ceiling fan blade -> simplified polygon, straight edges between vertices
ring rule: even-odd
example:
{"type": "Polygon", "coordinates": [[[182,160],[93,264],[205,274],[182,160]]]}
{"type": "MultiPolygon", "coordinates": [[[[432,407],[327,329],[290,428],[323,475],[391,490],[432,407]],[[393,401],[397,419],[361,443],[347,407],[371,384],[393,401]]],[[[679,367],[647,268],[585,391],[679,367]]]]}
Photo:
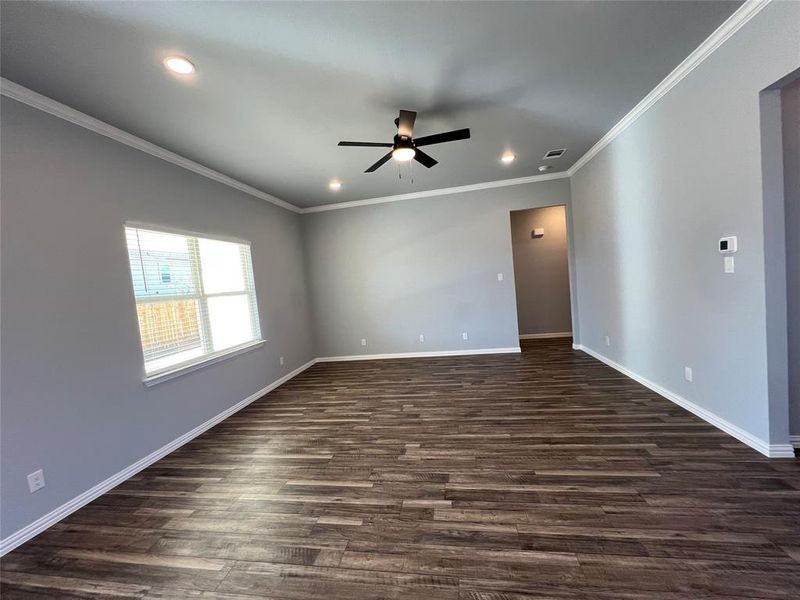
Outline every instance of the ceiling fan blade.
{"type": "Polygon", "coordinates": [[[460,140],[471,138],[470,137],[470,129],[468,128],[421,137],[414,140],[414,144],[416,147],[460,140]]]}
{"type": "Polygon", "coordinates": [[[394,145],[392,143],[372,142],[364,142],[344,141],[340,141],[337,146],[363,147],[391,147],[394,145]]]}
{"type": "Polygon", "coordinates": [[[416,148],[414,159],[429,169],[437,164],[439,162],[427,154],[416,148]]]}
{"type": "Polygon", "coordinates": [[[400,110],[398,122],[398,135],[403,136],[412,137],[414,125],[417,113],[414,111],[400,110]]]}
{"type": "Polygon", "coordinates": [[[370,173],[375,171],[389,160],[392,156],[392,152],[389,152],[365,171],[365,173],[370,173]]]}

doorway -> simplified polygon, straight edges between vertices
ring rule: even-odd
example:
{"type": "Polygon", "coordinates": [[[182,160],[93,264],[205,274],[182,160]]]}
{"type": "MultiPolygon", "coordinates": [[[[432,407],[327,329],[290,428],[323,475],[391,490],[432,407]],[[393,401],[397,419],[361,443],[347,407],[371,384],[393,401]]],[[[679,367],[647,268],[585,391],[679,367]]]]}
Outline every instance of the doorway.
{"type": "Polygon", "coordinates": [[[800,447],[800,322],[800,209],[800,129],[797,125],[800,114],[800,68],[762,91],[760,97],[761,119],[761,157],[763,194],[764,252],[766,299],[766,327],[770,446],[777,448],[775,456],[792,456],[791,443],[796,448],[800,447]]]}
{"type": "Polygon", "coordinates": [[[546,207],[511,211],[511,231],[515,287],[519,336],[521,340],[547,338],[572,338],[572,329],[566,208],[563,204],[546,207]]]}
{"type": "Polygon", "coordinates": [[[790,439],[796,449],[800,448],[800,125],[800,77],[781,89],[781,107],[784,189],[786,245],[786,263],[788,363],[789,412],[790,416],[790,439]]]}

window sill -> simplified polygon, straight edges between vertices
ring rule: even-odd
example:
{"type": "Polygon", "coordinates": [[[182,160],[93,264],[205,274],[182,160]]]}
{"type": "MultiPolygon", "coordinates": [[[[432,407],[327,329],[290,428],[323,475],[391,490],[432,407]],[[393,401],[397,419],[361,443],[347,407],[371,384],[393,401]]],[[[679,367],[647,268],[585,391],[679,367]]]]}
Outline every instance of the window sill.
{"type": "Polygon", "coordinates": [[[251,342],[238,346],[213,354],[205,356],[197,360],[174,367],[167,370],[154,373],[146,376],[143,382],[146,387],[151,387],[163,382],[176,378],[205,367],[231,358],[261,347],[267,342],[264,339],[251,342]]]}

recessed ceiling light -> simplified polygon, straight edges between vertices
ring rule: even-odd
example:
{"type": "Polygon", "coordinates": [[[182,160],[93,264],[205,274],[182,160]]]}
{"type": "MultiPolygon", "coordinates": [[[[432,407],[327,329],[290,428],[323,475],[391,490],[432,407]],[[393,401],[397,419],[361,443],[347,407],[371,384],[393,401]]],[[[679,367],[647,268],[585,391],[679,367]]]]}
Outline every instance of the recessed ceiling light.
{"type": "Polygon", "coordinates": [[[342,183],[338,180],[332,180],[329,184],[329,189],[333,191],[338,191],[342,188],[342,183]]]}
{"type": "Polygon", "coordinates": [[[548,165],[542,165],[538,167],[538,169],[540,172],[544,172],[548,171],[552,169],[552,166],[548,165]]]}
{"type": "Polygon", "coordinates": [[[169,70],[176,74],[185,75],[193,74],[196,70],[195,66],[186,58],[178,56],[170,56],[163,61],[164,66],[169,70]]]}
{"type": "Polygon", "coordinates": [[[509,151],[506,151],[501,157],[501,161],[506,164],[510,164],[514,161],[516,157],[514,153],[509,151]]]}

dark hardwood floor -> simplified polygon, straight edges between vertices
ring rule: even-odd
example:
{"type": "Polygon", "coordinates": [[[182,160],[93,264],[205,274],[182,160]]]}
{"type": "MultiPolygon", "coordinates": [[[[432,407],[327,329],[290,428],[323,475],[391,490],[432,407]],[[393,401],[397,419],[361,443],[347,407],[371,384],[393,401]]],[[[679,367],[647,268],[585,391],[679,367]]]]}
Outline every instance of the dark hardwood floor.
{"type": "Polygon", "coordinates": [[[319,364],[4,557],[1,578],[3,599],[34,598],[286,599],[305,600],[419,599],[520,600],[541,599],[621,600],[800,598],[800,465],[793,459],[769,460],[685,411],[561,341],[526,343],[523,354],[319,364]]]}

